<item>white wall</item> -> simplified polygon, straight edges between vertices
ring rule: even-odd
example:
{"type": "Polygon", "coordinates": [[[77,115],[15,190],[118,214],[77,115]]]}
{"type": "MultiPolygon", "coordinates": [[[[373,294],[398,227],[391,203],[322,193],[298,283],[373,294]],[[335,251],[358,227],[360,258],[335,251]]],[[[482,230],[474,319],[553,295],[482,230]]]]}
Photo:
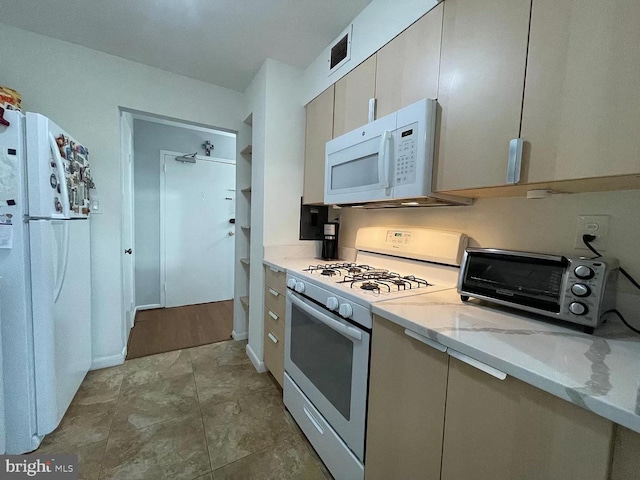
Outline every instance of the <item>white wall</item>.
{"type": "Polygon", "coordinates": [[[370,56],[439,3],[439,0],[373,0],[353,21],[353,30],[351,48],[351,59],[337,70],[328,75],[329,69],[328,62],[331,44],[305,69],[303,82],[302,103],[306,104],[370,56]]]}
{"type": "Polygon", "coordinates": [[[267,59],[245,93],[253,115],[253,130],[251,244],[249,336],[249,353],[253,360],[261,362],[263,357],[263,334],[264,268],[262,264],[265,246],[299,244],[299,217],[304,165],[304,129],[305,121],[303,104],[301,99],[302,71],[272,59],[267,59]]]}
{"type": "Polygon", "coordinates": [[[135,219],[135,279],[136,291],[135,306],[159,305],[161,301],[160,240],[160,184],[161,180],[160,151],[165,150],[176,152],[205,154],[202,144],[208,140],[215,146],[211,155],[220,158],[235,160],[236,154],[236,142],[233,136],[217,134],[200,129],[183,128],[134,118],[134,197],[135,219]]]}
{"type": "Polygon", "coordinates": [[[122,313],[121,236],[122,187],[121,183],[119,107],[155,114],[229,130],[237,131],[244,117],[245,107],[244,96],[240,93],[98,52],[82,47],[0,24],[0,64],[2,68],[2,83],[22,93],[24,109],[45,114],[88,146],[91,152],[92,171],[100,196],[102,214],[92,216],[92,232],[93,346],[94,368],[121,361],[126,342],[122,313]]]}

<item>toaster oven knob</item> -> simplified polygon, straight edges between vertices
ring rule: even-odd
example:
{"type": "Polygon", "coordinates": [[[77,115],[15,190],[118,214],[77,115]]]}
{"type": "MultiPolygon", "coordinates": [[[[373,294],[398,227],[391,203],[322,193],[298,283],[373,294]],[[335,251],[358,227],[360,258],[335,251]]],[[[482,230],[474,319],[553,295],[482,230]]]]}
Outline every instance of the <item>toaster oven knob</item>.
{"type": "Polygon", "coordinates": [[[353,312],[352,305],[346,303],[341,305],[340,304],[339,311],[340,316],[345,317],[343,318],[348,318],[352,316],[353,312]]]}
{"type": "Polygon", "coordinates": [[[588,310],[586,305],[580,302],[572,302],[569,306],[569,308],[570,312],[576,315],[584,315],[586,314],[588,310]]]}
{"type": "Polygon", "coordinates": [[[590,295],[591,291],[588,285],[577,283],[571,286],[571,292],[575,295],[579,297],[585,297],[589,295],[590,295]]]}
{"type": "Polygon", "coordinates": [[[293,278],[289,278],[286,283],[288,288],[293,289],[295,289],[296,280],[293,278]]]}
{"type": "Polygon", "coordinates": [[[583,279],[589,279],[593,277],[594,275],[594,271],[590,268],[584,265],[580,265],[575,268],[574,272],[577,277],[583,279]]]}
{"type": "Polygon", "coordinates": [[[334,311],[338,309],[339,305],[338,299],[335,297],[328,297],[326,303],[326,307],[330,310],[334,311]]]}
{"type": "Polygon", "coordinates": [[[294,290],[299,293],[304,293],[305,289],[305,285],[304,283],[300,281],[296,281],[295,285],[294,290]]]}

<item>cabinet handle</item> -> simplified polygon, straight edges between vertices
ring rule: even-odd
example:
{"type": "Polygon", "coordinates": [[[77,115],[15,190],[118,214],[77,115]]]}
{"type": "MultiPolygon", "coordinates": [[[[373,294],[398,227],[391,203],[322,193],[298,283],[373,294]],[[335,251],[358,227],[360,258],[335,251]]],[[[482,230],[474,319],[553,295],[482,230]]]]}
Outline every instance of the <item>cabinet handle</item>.
{"type": "Polygon", "coordinates": [[[509,158],[508,162],[506,184],[516,184],[520,181],[523,139],[521,138],[515,138],[510,141],[509,146],[509,158]]]}
{"type": "Polygon", "coordinates": [[[375,116],[376,98],[372,98],[369,101],[368,120],[369,124],[375,120],[375,116]]]}
{"type": "Polygon", "coordinates": [[[406,335],[414,339],[443,353],[447,351],[447,347],[439,343],[413,331],[406,328],[404,331],[406,335]]]}
{"type": "Polygon", "coordinates": [[[324,434],[324,431],[317,420],[316,420],[306,406],[303,405],[303,410],[304,412],[311,422],[321,435],[324,434]]]}
{"type": "Polygon", "coordinates": [[[281,271],[271,266],[269,266],[269,270],[275,273],[279,273],[281,271]]]}
{"type": "Polygon", "coordinates": [[[275,320],[278,320],[279,319],[278,315],[277,315],[271,311],[268,312],[271,317],[275,320]]]}
{"type": "Polygon", "coordinates": [[[274,296],[276,297],[279,296],[279,293],[276,291],[270,288],[269,289],[269,293],[274,296]]]}
{"type": "Polygon", "coordinates": [[[275,344],[279,343],[278,342],[277,336],[276,338],[270,331],[268,334],[269,339],[275,344]]]}
{"type": "Polygon", "coordinates": [[[500,380],[506,380],[507,374],[466,355],[454,350],[448,349],[448,354],[453,357],[496,378],[500,380]]]}

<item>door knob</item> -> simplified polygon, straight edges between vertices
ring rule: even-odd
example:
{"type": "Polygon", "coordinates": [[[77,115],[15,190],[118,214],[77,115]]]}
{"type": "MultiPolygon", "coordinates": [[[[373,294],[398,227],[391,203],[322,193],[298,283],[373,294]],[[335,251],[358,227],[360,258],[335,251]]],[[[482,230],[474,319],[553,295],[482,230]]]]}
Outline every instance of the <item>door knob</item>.
{"type": "Polygon", "coordinates": [[[234,232],[230,231],[228,233],[229,236],[234,236],[235,234],[234,232]]]}
{"type": "Polygon", "coordinates": [[[130,247],[128,250],[127,248],[124,252],[127,254],[132,254],[132,250],[130,247]]]}

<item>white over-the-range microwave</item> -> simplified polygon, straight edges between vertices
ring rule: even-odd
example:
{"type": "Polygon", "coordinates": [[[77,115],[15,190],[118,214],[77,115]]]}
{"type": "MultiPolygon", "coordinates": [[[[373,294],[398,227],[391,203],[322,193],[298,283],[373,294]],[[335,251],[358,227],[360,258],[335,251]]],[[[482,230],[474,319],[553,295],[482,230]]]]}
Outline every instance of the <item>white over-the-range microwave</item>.
{"type": "Polygon", "coordinates": [[[435,136],[436,100],[423,99],[415,103],[327,142],[326,146],[324,203],[331,205],[358,205],[378,207],[393,206],[446,205],[466,205],[472,203],[472,199],[434,193],[432,189],[434,142],[435,136]]]}

